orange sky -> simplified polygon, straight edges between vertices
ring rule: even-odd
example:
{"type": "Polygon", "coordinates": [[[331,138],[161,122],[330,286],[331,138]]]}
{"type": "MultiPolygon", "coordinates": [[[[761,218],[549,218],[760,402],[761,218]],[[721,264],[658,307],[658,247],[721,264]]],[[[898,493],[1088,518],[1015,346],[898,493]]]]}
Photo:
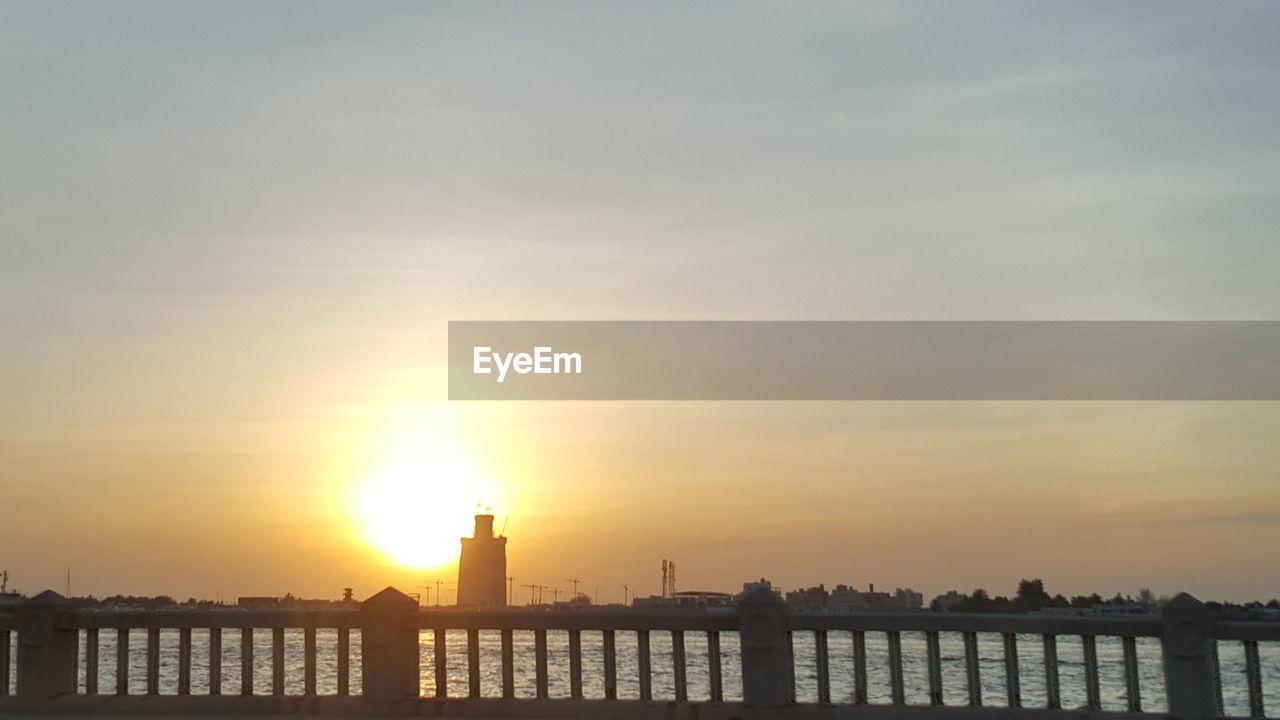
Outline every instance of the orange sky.
{"type": "MultiPolygon", "coordinates": [[[[1280,596],[1273,555],[1280,542],[1280,410],[1275,403],[447,403],[444,372],[448,320],[710,319],[901,320],[1275,319],[1280,287],[1280,144],[1274,142],[1280,83],[1276,4],[1240,5],[1223,14],[1188,6],[862,3],[838,6],[708,2],[623,5],[446,3],[385,5],[307,3],[305,13],[281,5],[48,3],[6,5],[0,25],[0,533],[0,565],[23,592],[63,587],[70,567],[74,593],[194,596],[370,594],[391,583],[410,591],[454,570],[400,568],[373,547],[360,512],[361,490],[407,447],[448,446],[489,481],[499,522],[508,517],[510,571],[518,580],[568,588],[571,576],[605,600],[658,591],[662,558],[676,560],[681,587],[732,590],[763,575],[788,588],[816,583],[1013,592],[1020,577],[1041,576],[1051,593],[1189,591],[1204,598],[1265,599],[1280,596]]],[[[475,503],[436,467],[422,467],[423,484],[452,482],[448,528],[435,507],[420,508],[423,542],[449,543],[475,503]]]]}

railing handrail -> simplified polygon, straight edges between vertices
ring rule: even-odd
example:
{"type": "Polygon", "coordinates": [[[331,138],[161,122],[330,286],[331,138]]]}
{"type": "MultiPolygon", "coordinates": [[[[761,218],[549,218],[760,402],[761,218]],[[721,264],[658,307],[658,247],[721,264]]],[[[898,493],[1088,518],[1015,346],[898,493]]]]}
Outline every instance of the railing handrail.
{"type": "MultiPolygon", "coordinates": [[[[919,612],[787,612],[788,629],[793,631],[934,632],[1141,637],[1161,637],[1162,630],[1159,616],[1135,617],[1103,616],[1068,616],[919,612]]],[[[485,610],[446,608],[424,608],[409,616],[407,628],[463,630],[652,630],[733,631],[737,629],[736,613],[688,609],[655,610],[626,608],[591,608],[556,610],[523,607],[485,610]]],[[[82,606],[62,609],[78,629],[191,629],[360,628],[365,622],[358,608],[206,609],[123,609],[82,606]]],[[[1214,620],[1211,625],[1212,637],[1219,640],[1280,642],[1280,621],[1214,620]]],[[[20,624],[20,606],[0,615],[0,630],[16,631],[20,624]]]]}
{"type": "Polygon", "coordinates": [[[281,628],[359,628],[363,622],[358,609],[234,609],[193,611],[170,609],[143,610],[135,609],[121,610],[117,609],[101,610],[87,608],[67,609],[77,629],[190,629],[213,628],[237,629],[254,628],[270,629],[281,628]]]}
{"type": "Polygon", "coordinates": [[[596,610],[550,611],[533,610],[423,611],[409,617],[410,626],[420,629],[479,630],[601,630],[625,631],[644,630],[733,631],[738,629],[738,615],[732,612],[712,613],[692,610],[684,611],[654,611],[630,609],[602,609],[596,610]]]}
{"type": "Polygon", "coordinates": [[[823,630],[925,632],[959,632],[1035,634],[1042,635],[1082,635],[1136,637],[1160,637],[1162,629],[1159,618],[1096,617],[924,612],[904,613],[853,612],[839,614],[817,613],[788,613],[788,628],[793,631],[823,630]]]}

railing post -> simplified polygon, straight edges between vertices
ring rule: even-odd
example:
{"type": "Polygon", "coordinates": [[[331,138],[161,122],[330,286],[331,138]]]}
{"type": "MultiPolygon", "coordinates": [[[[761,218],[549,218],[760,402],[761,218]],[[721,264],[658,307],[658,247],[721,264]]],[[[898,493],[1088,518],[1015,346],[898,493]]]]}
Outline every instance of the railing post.
{"type": "Polygon", "coordinates": [[[18,640],[16,681],[18,697],[31,700],[43,700],[66,694],[75,694],[77,687],[77,631],[65,598],[52,590],[47,590],[25,602],[21,607],[18,640]]]}
{"type": "Polygon", "coordinates": [[[780,707],[788,704],[790,696],[789,680],[791,673],[786,609],[783,601],[768,588],[757,587],[748,591],[738,604],[739,630],[741,645],[742,684],[744,705],[755,707],[780,707]]]}
{"type": "Polygon", "coordinates": [[[1191,595],[1181,593],[1161,609],[1162,635],[1162,651],[1169,716],[1178,720],[1208,720],[1217,716],[1214,685],[1215,669],[1212,665],[1214,639],[1211,633],[1212,616],[1206,607],[1191,595]]]}
{"type": "Polygon", "coordinates": [[[411,621],[419,605],[414,599],[389,586],[361,604],[362,689],[364,700],[371,703],[388,704],[420,696],[418,632],[411,621]]]}

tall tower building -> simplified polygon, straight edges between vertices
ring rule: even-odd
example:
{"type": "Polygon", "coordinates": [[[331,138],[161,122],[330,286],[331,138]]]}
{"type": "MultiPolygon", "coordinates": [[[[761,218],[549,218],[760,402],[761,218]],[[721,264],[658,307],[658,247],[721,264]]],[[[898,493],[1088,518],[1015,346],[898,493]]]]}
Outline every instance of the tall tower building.
{"type": "Polygon", "coordinates": [[[476,514],[472,538],[461,538],[457,602],[458,606],[489,607],[506,606],[506,537],[494,535],[494,516],[490,514],[476,514]]]}

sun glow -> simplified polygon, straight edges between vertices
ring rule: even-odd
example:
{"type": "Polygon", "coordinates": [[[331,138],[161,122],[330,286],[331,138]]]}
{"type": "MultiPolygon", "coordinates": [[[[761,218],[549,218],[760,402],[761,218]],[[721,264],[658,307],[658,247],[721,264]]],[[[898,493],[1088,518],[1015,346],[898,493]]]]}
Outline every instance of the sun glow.
{"type": "Polygon", "coordinates": [[[471,533],[473,517],[479,505],[496,502],[493,486],[477,468],[450,448],[439,445],[414,445],[396,452],[360,491],[358,501],[365,536],[372,545],[397,564],[413,568],[428,568],[448,564],[456,559],[460,546],[459,539],[471,533]]]}

